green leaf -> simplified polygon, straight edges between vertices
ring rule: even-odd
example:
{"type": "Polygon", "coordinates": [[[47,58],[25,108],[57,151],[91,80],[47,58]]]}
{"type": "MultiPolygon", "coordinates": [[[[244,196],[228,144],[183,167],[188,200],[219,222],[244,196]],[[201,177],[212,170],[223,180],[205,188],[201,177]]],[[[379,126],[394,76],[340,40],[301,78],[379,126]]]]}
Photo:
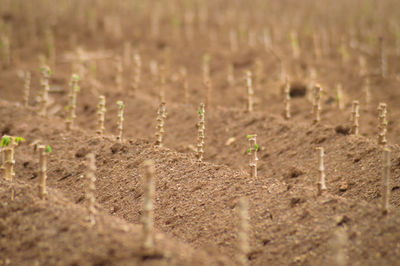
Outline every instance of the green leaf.
{"type": "Polygon", "coordinates": [[[249,139],[253,137],[253,135],[247,135],[248,140],[249,139]]]}
{"type": "Polygon", "coordinates": [[[258,151],[259,146],[256,144],[254,144],[253,148],[257,151],[258,151]]]}
{"type": "Polygon", "coordinates": [[[80,86],[76,85],[78,86],[75,86],[75,91],[78,92],[81,90],[80,86]]]}
{"type": "Polygon", "coordinates": [[[47,145],[45,149],[46,154],[47,153],[51,153],[52,151],[52,147],[51,149],[50,145],[47,145]]]}
{"type": "Polygon", "coordinates": [[[11,138],[7,136],[3,136],[1,140],[0,145],[2,147],[8,146],[10,144],[11,140],[11,138]]]}
{"type": "Polygon", "coordinates": [[[247,149],[247,153],[250,153],[250,149],[247,149]]]}
{"type": "Polygon", "coordinates": [[[26,141],[25,140],[25,139],[21,137],[15,137],[16,144],[17,143],[26,141]]]}
{"type": "Polygon", "coordinates": [[[116,102],[117,106],[118,104],[120,108],[123,109],[125,106],[122,101],[119,100],[116,102]]]}
{"type": "Polygon", "coordinates": [[[202,114],[202,110],[200,109],[198,109],[198,114],[201,115],[202,114]]]}
{"type": "Polygon", "coordinates": [[[80,76],[76,74],[73,74],[72,77],[73,80],[76,81],[80,81],[80,76]]]}

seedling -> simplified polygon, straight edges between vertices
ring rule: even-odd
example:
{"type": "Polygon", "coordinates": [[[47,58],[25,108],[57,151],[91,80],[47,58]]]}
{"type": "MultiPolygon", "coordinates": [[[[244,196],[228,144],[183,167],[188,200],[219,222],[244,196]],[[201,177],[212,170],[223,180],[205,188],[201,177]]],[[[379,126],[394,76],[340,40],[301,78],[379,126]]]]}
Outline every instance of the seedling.
{"type": "Polygon", "coordinates": [[[39,111],[40,115],[45,116],[47,115],[48,96],[49,88],[49,80],[51,73],[50,69],[48,66],[44,66],[40,68],[41,78],[41,82],[40,80],[41,86],[40,104],[39,111]]]}
{"type": "Polygon", "coordinates": [[[248,254],[250,250],[249,243],[249,226],[250,228],[249,221],[250,220],[249,213],[249,203],[247,198],[240,198],[238,202],[237,208],[239,224],[238,229],[238,248],[237,259],[239,263],[239,264],[243,266],[248,265],[248,254]]]}
{"type": "Polygon", "coordinates": [[[233,53],[237,52],[239,48],[238,43],[238,37],[236,31],[233,29],[232,28],[229,34],[230,42],[230,48],[232,53],[233,53]]]}
{"type": "Polygon", "coordinates": [[[206,87],[207,85],[207,83],[210,79],[210,66],[211,56],[207,53],[203,55],[202,60],[202,65],[203,79],[203,83],[206,87]]]}
{"type": "Polygon", "coordinates": [[[3,68],[8,68],[11,64],[10,44],[9,38],[7,36],[3,35],[0,40],[1,55],[3,64],[3,68]]]}
{"type": "Polygon", "coordinates": [[[129,41],[125,41],[127,42],[124,42],[123,47],[124,68],[128,69],[131,65],[131,56],[132,58],[131,51],[131,43],[129,41]]]}
{"type": "Polygon", "coordinates": [[[47,57],[49,60],[51,66],[53,67],[55,66],[56,52],[54,37],[53,33],[49,28],[45,33],[45,38],[47,50],[47,57]]]}
{"type": "Polygon", "coordinates": [[[352,130],[354,135],[357,136],[359,135],[359,116],[360,118],[359,109],[359,102],[357,101],[353,101],[352,106],[352,117],[353,125],[352,130]]]}
{"type": "Polygon", "coordinates": [[[185,67],[182,67],[180,71],[181,81],[182,79],[183,95],[183,102],[186,104],[190,103],[189,102],[189,95],[188,80],[187,71],[185,67]]]}
{"type": "Polygon", "coordinates": [[[86,198],[88,210],[89,210],[89,214],[88,219],[91,225],[93,225],[96,223],[95,218],[96,211],[95,204],[95,196],[96,188],[95,184],[96,178],[95,174],[96,172],[95,157],[93,153],[91,153],[87,155],[87,171],[86,175],[87,181],[86,198]]]}
{"type": "Polygon", "coordinates": [[[121,102],[120,100],[115,103],[118,105],[119,108],[118,117],[117,131],[118,129],[117,141],[122,142],[123,127],[124,115],[124,110],[125,106],[122,101],[121,102]]]}
{"type": "Polygon", "coordinates": [[[318,195],[321,195],[324,191],[328,190],[327,189],[325,181],[325,177],[324,158],[324,148],[322,147],[317,147],[318,155],[318,170],[320,174],[319,180],[317,184],[317,191],[318,195]]]}
{"type": "Polygon", "coordinates": [[[123,88],[123,67],[122,60],[120,56],[116,56],[115,61],[115,83],[118,91],[121,91],[123,88]]]}
{"type": "Polygon", "coordinates": [[[234,66],[233,64],[229,64],[228,66],[227,73],[227,82],[230,87],[234,86],[235,81],[234,72],[234,66]]]}
{"type": "Polygon", "coordinates": [[[389,181],[390,183],[390,173],[391,175],[390,169],[391,165],[390,156],[390,152],[389,148],[385,147],[383,151],[383,176],[382,197],[382,211],[385,215],[389,212],[390,202],[389,204],[390,198],[390,190],[391,192],[389,181]]]}
{"type": "Polygon", "coordinates": [[[142,64],[140,55],[138,51],[136,50],[135,49],[133,56],[133,62],[134,64],[133,73],[132,88],[133,92],[139,89],[140,84],[141,80],[141,70],[142,64]]]}
{"type": "Polygon", "coordinates": [[[165,132],[164,126],[167,115],[166,111],[165,102],[161,103],[157,112],[157,122],[156,131],[155,138],[156,136],[155,146],[158,147],[162,147],[163,145],[163,135],[165,132]]]}
{"type": "Polygon", "coordinates": [[[287,121],[288,120],[291,118],[291,107],[290,102],[291,98],[290,93],[290,82],[289,77],[286,77],[286,81],[284,87],[284,117],[287,121]]]}
{"type": "Polygon", "coordinates": [[[160,103],[166,102],[165,101],[165,88],[166,84],[165,71],[165,66],[163,65],[161,65],[159,71],[159,99],[160,103]]]}
{"type": "Polygon", "coordinates": [[[45,199],[48,193],[46,188],[47,172],[47,162],[48,154],[50,154],[52,150],[50,146],[39,145],[38,147],[39,159],[39,198],[43,200],[45,199]]]}
{"type": "Polygon", "coordinates": [[[247,138],[249,142],[249,148],[247,151],[250,156],[249,164],[250,168],[250,173],[251,177],[256,178],[257,176],[257,160],[258,162],[257,152],[259,148],[257,142],[256,144],[256,139],[257,135],[255,134],[251,134],[253,135],[247,135],[247,138]]]}
{"type": "MultiPolygon", "coordinates": [[[[313,91],[316,84],[317,78],[317,73],[316,69],[312,67],[309,72],[307,87],[307,93],[308,99],[310,102],[314,102],[314,96],[313,91]]],[[[286,78],[285,76],[285,80],[286,82],[286,78]]]]}
{"type": "Polygon", "coordinates": [[[6,136],[3,136],[0,142],[0,146],[2,150],[2,165],[3,175],[4,179],[11,181],[13,181],[13,177],[15,176],[14,169],[15,164],[14,155],[14,149],[20,142],[24,142],[25,141],[23,137],[10,136],[4,135],[6,136]]]}
{"type": "Polygon", "coordinates": [[[153,227],[154,221],[153,205],[154,191],[155,190],[154,185],[154,177],[155,171],[154,164],[151,160],[144,161],[144,169],[143,192],[144,190],[143,197],[143,203],[142,207],[143,209],[143,213],[141,218],[142,226],[143,241],[142,246],[145,251],[149,252],[153,251],[154,247],[153,227]]]}
{"type": "Polygon", "coordinates": [[[383,36],[379,37],[380,46],[381,68],[380,66],[381,72],[381,74],[382,78],[386,78],[387,76],[388,69],[386,55],[385,46],[385,42],[383,36]]]}
{"type": "Polygon", "coordinates": [[[386,103],[380,103],[378,107],[379,116],[378,135],[378,144],[384,146],[386,146],[387,142],[387,127],[388,123],[387,118],[387,107],[386,103]]]}
{"type": "Polygon", "coordinates": [[[31,75],[28,71],[24,73],[24,92],[23,103],[25,107],[27,107],[29,103],[30,86],[31,80],[31,75]]]}
{"type": "Polygon", "coordinates": [[[370,80],[367,76],[364,81],[364,86],[365,102],[365,110],[369,111],[368,110],[370,109],[371,97],[371,91],[370,80]]]}
{"type": "Polygon", "coordinates": [[[253,107],[254,99],[253,101],[254,93],[254,92],[252,84],[252,75],[251,71],[246,71],[246,78],[247,96],[247,110],[248,112],[252,112],[253,111],[253,107]]]}
{"type": "Polygon", "coordinates": [[[198,110],[198,117],[199,119],[197,125],[198,130],[197,145],[197,151],[196,156],[199,162],[202,162],[203,158],[204,151],[205,127],[205,105],[204,103],[200,103],[200,106],[198,110]]]}
{"type": "Polygon", "coordinates": [[[70,84],[69,103],[66,109],[67,113],[66,120],[66,128],[68,131],[72,129],[73,128],[73,124],[76,117],[76,100],[77,94],[80,90],[79,81],[80,81],[80,77],[76,74],[72,74],[70,84]]]}
{"type": "Polygon", "coordinates": [[[322,90],[319,84],[316,84],[314,88],[314,92],[313,109],[314,119],[314,123],[319,123],[321,119],[320,117],[321,107],[321,94],[322,90]]]}
{"type": "Polygon", "coordinates": [[[106,111],[106,106],[105,108],[106,102],[105,96],[101,95],[100,97],[99,95],[99,102],[97,106],[98,110],[97,111],[97,128],[96,133],[100,135],[103,135],[105,130],[104,124],[104,120],[106,111]]]}
{"type": "Polygon", "coordinates": [[[336,86],[336,100],[337,106],[339,110],[343,110],[344,108],[343,91],[343,85],[340,83],[339,82],[336,86]]]}
{"type": "Polygon", "coordinates": [[[367,64],[365,56],[361,55],[359,57],[359,69],[360,67],[359,73],[360,77],[362,77],[366,76],[367,72],[367,66],[366,66],[367,64]]]}
{"type": "Polygon", "coordinates": [[[298,36],[296,31],[292,30],[289,35],[289,38],[292,50],[292,54],[295,59],[298,59],[300,56],[300,49],[299,45],[298,36]]]}
{"type": "Polygon", "coordinates": [[[212,86],[212,82],[210,78],[206,83],[207,94],[206,101],[206,106],[209,106],[211,102],[212,86]]]}

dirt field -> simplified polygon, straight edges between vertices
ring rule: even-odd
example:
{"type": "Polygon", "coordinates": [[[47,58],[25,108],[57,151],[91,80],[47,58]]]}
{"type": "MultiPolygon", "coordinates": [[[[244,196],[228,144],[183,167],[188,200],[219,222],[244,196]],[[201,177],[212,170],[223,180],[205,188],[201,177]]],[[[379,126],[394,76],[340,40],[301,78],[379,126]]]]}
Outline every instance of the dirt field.
{"type": "Polygon", "coordinates": [[[229,1],[176,0],[165,2],[155,1],[57,0],[0,0],[0,98],[0,135],[21,136],[26,140],[15,148],[15,176],[13,181],[0,179],[0,265],[240,265],[238,201],[243,197],[249,200],[249,221],[247,265],[397,265],[400,258],[400,180],[400,126],[398,122],[400,94],[400,19],[395,11],[400,9],[399,1],[346,0],[334,1],[229,1]],[[143,250],[142,203],[144,199],[143,164],[148,159],[155,164],[154,223],[155,246],[151,253],[143,250]],[[94,153],[96,161],[96,225],[87,223],[87,158],[88,153],[94,153]],[[51,146],[47,167],[48,196],[44,201],[38,197],[39,172],[38,154],[33,149],[37,142],[51,146]],[[65,123],[70,107],[70,80],[73,73],[80,75],[80,90],[77,94],[75,127],[68,131],[65,123]],[[386,214],[382,212],[384,149],[390,149],[390,211],[386,214]],[[42,92],[40,68],[46,65],[51,69],[49,97],[46,117],[39,112],[42,92]],[[206,103],[203,162],[197,159],[199,103],[206,103]],[[161,100],[167,104],[163,148],[155,145],[158,107],[161,100]],[[247,135],[257,134],[258,176],[253,178],[250,173],[247,135]],[[387,103],[387,146],[378,142],[378,103],[387,103]],[[99,95],[106,98],[105,135],[96,135],[99,95]],[[317,147],[323,147],[327,190],[318,195],[317,184],[320,180],[317,147]],[[253,74],[254,110],[249,112],[245,73],[248,69],[253,74]],[[321,86],[321,121],[315,122],[313,90],[317,83],[321,86]],[[352,103],[355,99],[360,102],[359,135],[353,133],[352,103]],[[117,141],[118,123],[118,99],[124,102],[123,141],[117,141]],[[24,106],[24,74],[28,70],[31,74],[28,104],[24,106]],[[291,118],[285,119],[284,88],[289,84],[291,118]],[[337,83],[343,84],[343,97],[337,96],[337,83]],[[187,72],[187,100],[185,100],[185,81],[182,68],[187,72]],[[338,97],[344,107],[338,107],[338,97]]]}

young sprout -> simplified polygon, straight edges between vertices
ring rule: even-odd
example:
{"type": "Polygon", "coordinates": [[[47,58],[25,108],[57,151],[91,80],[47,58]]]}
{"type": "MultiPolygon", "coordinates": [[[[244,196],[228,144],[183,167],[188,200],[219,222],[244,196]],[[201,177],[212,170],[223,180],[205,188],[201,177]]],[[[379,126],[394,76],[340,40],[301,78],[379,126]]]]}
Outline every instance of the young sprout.
{"type": "Polygon", "coordinates": [[[56,51],[54,37],[53,33],[49,28],[45,33],[45,38],[47,50],[47,57],[51,66],[54,67],[55,65],[56,55],[56,51]]]}
{"type": "Polygon", "coordinates": [[[314,123],[319,123],[321,119],[320,117],[321,109],[321,99],[322,89],[320,85],[318,84],[316,84],[314,88],[314,92],[313,109],[314,119],[314,123]]]}
{"type": "Polygon", "coordinates": [[[254,82],[256,88],[261,88],[262,80],[263,80],[264,70],[264,65],[263,61],[259,58],[256,58],[255,61],[254,65],[254,69],[255,77],[253,78],[254,82]]]}
{"type": "Polygon", "coordinates": [[[88,219],[91,225],[94,225],[96,221],[95,220],[96,209],[95,206],[95,196],[96,188],[95,184],[96,178],[95,174],[96,172],[95,157],[93,153],[91,153],[87,155],[87,171],[86,176],[87,180],[86,197],[87,205],[89,212],[89,214],[88,219]]]}
{"type": "Polygon", "coordinates": [[[292,30],[289,35],[290,42],[292,50],[293,57],[296,59],[298,59],[300,56],[300,50],[298,38],[297,32],[294,30],[292,30]]]}
{"type": "Polygon", "coordinates": [[[131,64],[131,43],[129,41],[125,41],[123,45],[123,48],[124,68],[129,68],[131,64]]]}
{"type": "Polygon", "coordinates": [[[140,84],[141,80],[141,70],[142,64],[140,55],[138,51],[136,49],[133,54],[133,62],[134,64],[133,73],[132,88],[133,92],[139,89],[140,84]]]}
{"type": "Polygon", "coordinates": [[[3,64],[3,68],[8,68],[11,64],[10,44],[9,38],[7,36],[3,35],[0,40],[1,56],[3,64]]]}
{"type": "Polygon", "coordinates": [[[248,31],[248,45],[250,48],[254,48],[256,45],[256,32],[255,34],[254,30],[250,29],[248,31]]]}
{"type": "Polygon", "coordinates": [[[51,73],[50,69],[48,66],[44,66],[40,68],[41,77],[41,81],[40,82],[42,88],[41,89],[39,113],[43,116],[47,116],[48,93],[49,91],[49,80],[51,73]]]}
{"type": "Polygon", "coordinates": [[[336,86],[336,100],[337,106],[339,110],[343,110],[344,108],[343,91],[343,85],[340,83],[339,82],[336,86]]]}
{"type": "Polygon", "coordinates": [[[247,110],[248,112],[252,112],[253,110],[253,105],[254,101],[253,96],[254,98],[254,92],[252,84],[252,75],[251,71],[246,71],[246,78],[247,96],[247,110]]]}
{"type": "Polygon", "coordinates": [[[352,116],[353,126],[353,130],[352,130],[354,135],[357,136],[359,135],[359,116],[360,118],[359,110],[359,101],[353,101],[352,106],[352,116]]]}
{"type": "Polygon", "coordinates": [[[117,104],[119,108],[118,117],[119,118],[117,126],[118,134],[116,139],[118,140],[116,141],[122,142],[123,127],[124,115],[124,110],[125,106],[122,101],[121,102],[120,100],[115,103],[117,104]]]}
{"type": "Polygon", "coordinates": [[[263,33],[263,42],[265,50],[268,52],[271,50],[272,44],[271,36],[270,31],[268,28],[264,28],[263,33]]]}
{"type": "Polygon", "coordinates": [[[210,79],[210,66],[211,56],[207,53],[203,55],[202,60],[202,65],[203,83],[206,87],[207,85],[207,83],[210,79]]]}
{"type": "Polygon", "coordinates": [[[350,55],[348,51],[346,41],[344,36],[342,36],[341,39],[341,43],[339,49],[340,55],[341,53],[342,62],[343,64],[348,62],[350,55]]]}
{"type": "Polygon", "coordinates": [[[250,221],[249,212],[249,204],[248,199],[243,197],[239,199],[237,207],[238,217],[239,222],[238,231],[238,242],[237,259],[239,263],[239,265],[245,266],[249,264],[248,259],[248,254],[250,250],[249,245],[249,219],[250,221]]]}
{"type": "Polygon", "coordinates": [[[390,190],[391,192],[390,185],[390,176],[391,174],[390,169],[391,165],[390,156],[390,152],[389,148],[385,147],[383,151],[383,176],[382,197],[382,211],[385,215],[389,212],[390,202],[389,204],[390,198],[390,190]]]}
{"type": "Polygon", "coordinates": [[[290,103],[291,98],[290,93],[290,85],[291,87],[290,81],[288,76],[286,79],[286,83],[284,86],[284,118],[287,120],[291,118],[290,103]]]}
{"type": "Polygon", "coordinates": [[[23,103],[26,108],[29,104],[30,85],[31,81],[31,75],[29,71],[28,71],[24,73],[24,92],[23,103]]]}
{"type": "Polygon", "coordinates": [[[159,99],[160,103],[164,103],[165,101],[165,89],[166,83],[165,70],[165,66],[163,65],[161,65],[159,71],[159,99]]]}
{"type": "Polygon", "coordinates": [[[104,120],[106,111],[106,106],[105,108],[106,102],[106,100],[104,95],[100,95],[102,96],[99,96],[99,102],[97,108],[98,108],[97,113],[97,128],[96,133],[100,135],[103,135],[105,130],[104,124],[104,120]]]}
{"type": "Polygon", "coordinates": [[[233,87],[235,82],[234,71],[234,66],[232,63],[228,65],[227,74],[227,82],[230,87],[233,87]]]}
{"type": "Polygon", "coordinates": [[[379,37],[380,46],[381,68],[381,72],[382,78],[386,78],[387,76],[388,69],[386,56],[385,43],[383,36],[379,37]]]}
{"type": "Polygon", "coordinates": [[[155,138],[156,136],[155,146],[158,147],[162,147],[163,143],[163,135],[165,132],[164,126],[166,117],[167,117],[166,109],[165,104],[166,103],[162,102],[159,107],[158,111],[157,112],[157,122],[156,131],[155,138]]]}
{"type": "Polygon", "coordinates": [[[328,190],[327,189],[325,181],[325,177],[324,158],[324,148],[322,147],[317,147],[318,155],[318,170],[320,174],[319,180],[317,184],[318,194],[319,195],[321,195],[324,191],[328,190]]]}
{"type": "Polygon", "coordinates": [[[362,77],[366,76],[367,72],[367,64],[365,56],[361,55],[359,57],[359,73],[360,77],[362,77]]]}
{"type": "Polygon", "coordinates": [[[370,80],[367,76],[364,81],[364,86],[365,102],[365,109],[367,112],[370,108],[371,98],[371,89],[370,80]]]}
{"type": "Polygon", "coordinates": [[[123,65],[122,60],[120,56],[116,56],[115,61],[115,83],[118,91],[122,91],[123,87],[123,65]]]}
{"type": "Polygon", "coordinates": [[[197,151],[196,156],[199,162],[202,162],[203,158],[204,151],[204,147],[205,141],[204,143],[205,135],[205,105],[204,103],[200,103],[200,105],[198,111],[197,110],[199,121],[198,119],[197,127],[198,131],[197,142],[197,151]]]}
{"type": "Polygon", "coordinates": [[[184,103],[187,104],[189,103],[189,95],[188,80],[187,71],[185,67],[182,67],[180,71],[181,79],[182,79],[183,95],[184,95],[183,100],[184,103]]]}
{"type": "Polygon", "coordinates": [[[237,52],[239,48],[238,43],[238,37],[236,31],[233,29],[231,29],[229,34],[230,44],[230,48],[232,53],[233,53],[237,52]]]}
{"type": "Polygon", "coordinates": [[[14,169],[15,164],[14,155],[14,148],[21,142],[25,142],[24,138],[20,137],[16,137],[10,136],[4,135],[6,136],[3,136],[0,142],[0,146],[2,150],[2,160],[3,166],[2,164],[3,175],[4,179],[11,181],[13,181],[13,177],[15,176],[14,169]]]}
{"type": "Polygon", "coordinates": [[[320,39],[318,35],[315,33],[313,33],[312,38],[313,38],[313,42],[314,54],[316,58],[316,59],[320,59],[322,55],[321,47],[320,43],[320,39]]]}
{"type": "Polygon", "coordinates": [[[142,209],[143,207],[143,213],[141,218],[142,226],[143,241],[142,245],[143,249],[147,252],[152,252],[154,248],[153,226],[154,220],[153,206],[154,190],[155,190],[154,183],[154,179],[155,169],[154,164],[151,160],[144,161],[144,171],[143,190],[144,192],[142,209]]]}
{"type": "Polygon", "coordinates": [[[248,155],[250,155],[249,165],[250,167],[250,171],[251,177],[257,177],[257,160],[258,162],[257,152],[259,148],[257,142],[256,144],[256,139],[257,135],[255,134],[251,134],[253,135],[247,135],[247,138],[249,142],[249,148],[247,151],[248,155]]]}
{"type": "Polygon", "coordinates": [[[68,131],[72,129],[73,128],[73,124],[76,117],[76,98],[77,94],[80,90],[79,81],[80,83],[80,77],[76,74],[72,74],[70,84],[69,103],[67,109],[66,107],[67,112],[66,121],[66,128],[68,131]]]}
{"type": "Polygon", "coordinates": [[[386,146],[387,142],[387,127],[388,123],[387,118],[387,107],[386,103],[380,103],[378,107],[379,116],[378,135],[378,144],[384,146],[386,146]]]}
{"type": "Polygon", "coordinates": [[[47,162],[48,154],[50,154],[52,150],[50,146],[39,145],[38,147],[39,157],[39,198],[43,200],[45,199],[47,194],[46,184],[47,176],[47,162]]]}

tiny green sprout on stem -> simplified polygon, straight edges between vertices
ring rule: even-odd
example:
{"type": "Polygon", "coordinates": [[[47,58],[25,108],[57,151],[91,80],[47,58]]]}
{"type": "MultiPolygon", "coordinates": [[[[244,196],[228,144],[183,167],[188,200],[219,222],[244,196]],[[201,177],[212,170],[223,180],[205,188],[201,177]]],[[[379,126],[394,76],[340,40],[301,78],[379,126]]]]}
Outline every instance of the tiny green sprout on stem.
{"type": "Polygon", "coordinates": [[[199,116],[200,115],[202,114],[202,110],[200,108],[198,111],[199,116]]]}
{"type": "Polygon", "coordinates": [[[41,73],[42,71],[45,75],[50,76],[51,74],[51,70],[49,68],[45,67],[41,67],[40,70],[41,73]]]}
{"type": "Polygon", "coordinates": [[[51,153],[52,151],[52,149],[50,145],[47,145],[45,149],[46,154],[47,153],[51,153]]]}
{"type": "Polygon", "coordinates": [[[124,108],[125,106],[122,101],[118,101],[115,103],[121,107],[119,108],[124,108]]]}
{"type": "Polygon", "coordinates": [[[11,138],[7,136],[3,136],[1,140],[0,145],[1,147],[5,147],[9,145],[11,141],[11,138]]]}
{"type": "Polygon", "coordinates": [[[253,148],[254,148],[257,152],[259,147],[258,145],[259,144],[254,144],[253,148]]]}
{"type": "Polygon", "coordinates": [[[247,139],[249,139],[253,137],[253,135],[247,135],[247,139]]]}

